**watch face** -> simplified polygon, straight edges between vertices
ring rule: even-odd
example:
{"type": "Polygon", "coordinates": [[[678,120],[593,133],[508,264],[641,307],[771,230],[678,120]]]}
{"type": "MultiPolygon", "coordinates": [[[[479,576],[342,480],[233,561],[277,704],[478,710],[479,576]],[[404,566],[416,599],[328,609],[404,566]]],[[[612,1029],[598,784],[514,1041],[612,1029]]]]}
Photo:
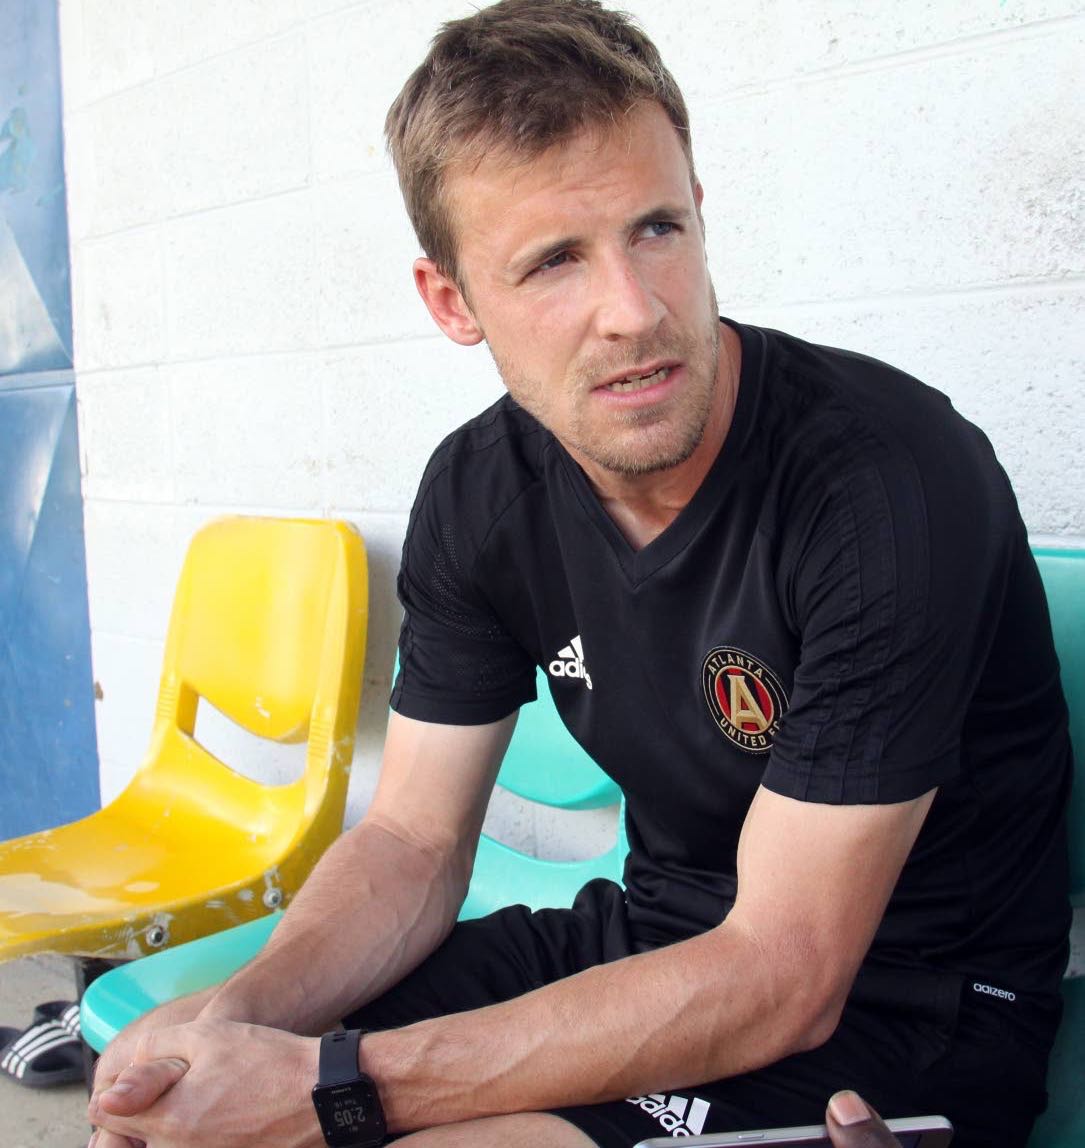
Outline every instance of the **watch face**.
{"type": "Polygon", "coordinates": [[[384,1117],[374,1085],[366,1078],[339,1084],[318,1086],[313,1089],[312,1096],[325,1141],[332,1148],[365,1148],[382,1144],[386,1131],[384,1117]]]}

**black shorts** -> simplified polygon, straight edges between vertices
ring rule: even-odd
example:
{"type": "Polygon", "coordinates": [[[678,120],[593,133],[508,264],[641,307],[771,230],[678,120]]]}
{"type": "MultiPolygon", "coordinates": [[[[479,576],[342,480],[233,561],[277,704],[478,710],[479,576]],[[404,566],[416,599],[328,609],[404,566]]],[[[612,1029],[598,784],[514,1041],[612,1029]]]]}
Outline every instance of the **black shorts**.
{"type": "MultiPolygon", "coordinates": [[[[971,980],[957,975],[863,971],[835,1034],[822,1046],[744,1075],[616,1101],[553,1110],[604,1148],[627,1148],[646,1138],[823,1122],[826,1100],[840,1088],[856,1089],[886,1117],[938,1114],[950,1119],[956,1130],[953,1148],[1024,1148],[1033,1122],[1046,1105],[1045,1078],[1047,1058],[1059,1016],[1059,1002],[1001,998],[975,991],[971,980]]],[[[392,990],[344,1020],[348,1028],[385,1029],[507,1000],[591,966],[623,957],[638,950],[628,928],[622,890],[601,879],[585,886],[572,909],[531,911],[516,905],[479,920],[459,923],[443,945],[392,990]]]]}

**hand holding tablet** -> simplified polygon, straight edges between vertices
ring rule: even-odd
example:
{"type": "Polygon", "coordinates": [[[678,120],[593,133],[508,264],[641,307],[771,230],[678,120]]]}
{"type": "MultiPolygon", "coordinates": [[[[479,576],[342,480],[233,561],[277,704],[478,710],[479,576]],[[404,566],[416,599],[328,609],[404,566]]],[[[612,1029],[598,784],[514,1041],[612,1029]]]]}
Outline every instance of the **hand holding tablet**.
{"type": "MultiPolygon", "coordinates": [[[[760,1148],[946,1148],[952,1137],[952,1127],[943,1117],[933,1116],[896,1119],[885,1122],[854,1092],[845,1091],[836,1093],[829,1101],[825,1126],[815,1125],[718,1133],[685,1138],[682,1142],[690,1148],[730,1148],[741,1145],[756,1145],[760,1148]]],[[[666,1136],[643,1141],[634,1148],[673,1148],[674,1140],[666,1136]]]]}

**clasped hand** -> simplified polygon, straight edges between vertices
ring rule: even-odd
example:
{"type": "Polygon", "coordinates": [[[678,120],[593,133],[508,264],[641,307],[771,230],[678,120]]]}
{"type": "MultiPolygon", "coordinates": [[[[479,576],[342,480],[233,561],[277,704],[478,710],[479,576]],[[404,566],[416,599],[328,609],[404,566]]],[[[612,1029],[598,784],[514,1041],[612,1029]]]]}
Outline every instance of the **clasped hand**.
{"type": "Polygon", "coordinates": [[[131,1062],[122,1066],[104,1058],[87,1112],[96,1130],[87,1148],[247,1148],[271,1143],[288,1148],[307,1148],[324,1144],[308,1094],[317,1078],[319,1041],[274,1029],[231,1021],[199,1019],[183,1024],[151,1030],[140,1037],[131,1051],[131,1062]]]}

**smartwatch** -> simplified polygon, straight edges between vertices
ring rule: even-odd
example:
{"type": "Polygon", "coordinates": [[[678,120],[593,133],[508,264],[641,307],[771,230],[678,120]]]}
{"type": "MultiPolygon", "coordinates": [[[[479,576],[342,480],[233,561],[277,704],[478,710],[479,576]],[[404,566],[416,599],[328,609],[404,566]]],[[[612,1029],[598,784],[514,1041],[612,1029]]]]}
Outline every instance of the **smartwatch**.
{"type": "Polygon", "coordinates": [[[378,1148],[386,1138],[386,1124],[382,1106],[373,1080],[358,1069],[358,1051],[362,1030],[330,1032],[321,1038],[318,1082],[311,1092],[313,1102],[324,1139],[329,1148],[378,1148]]]}

